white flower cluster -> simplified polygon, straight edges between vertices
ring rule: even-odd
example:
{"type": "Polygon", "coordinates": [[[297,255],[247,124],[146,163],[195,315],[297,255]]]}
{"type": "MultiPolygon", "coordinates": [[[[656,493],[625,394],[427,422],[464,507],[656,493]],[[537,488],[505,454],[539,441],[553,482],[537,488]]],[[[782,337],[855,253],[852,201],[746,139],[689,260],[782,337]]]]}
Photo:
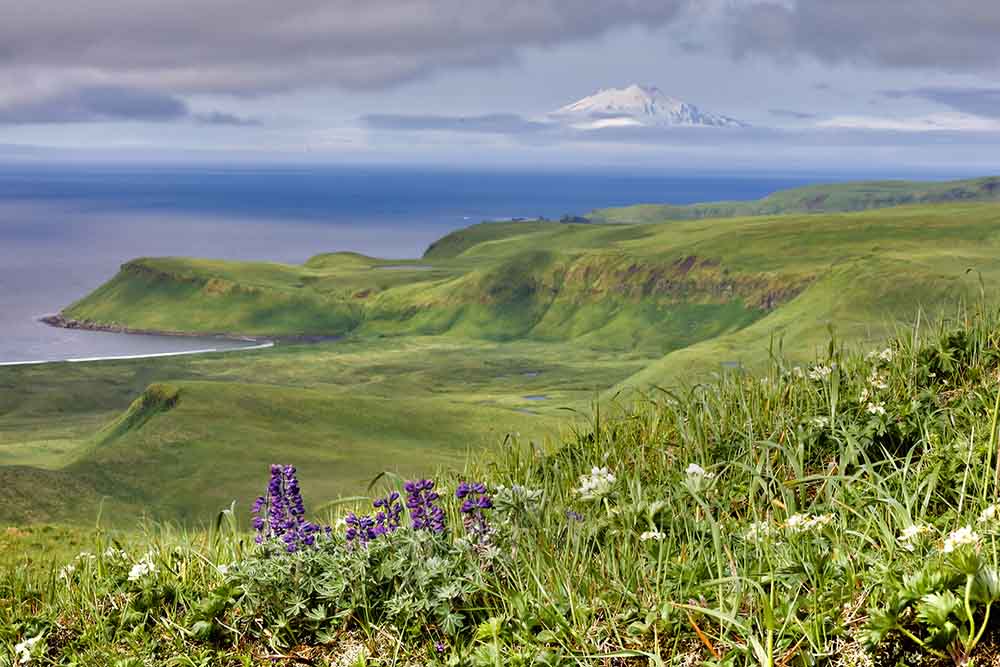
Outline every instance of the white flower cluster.
{"type": "Polygon", "coordinates": [[[978,518],[978,523],[982,524],[993,523],[997,518],[997,507],[995,504],[991,504],[983,510],[978,518]]]}
{"type": "Polygon", "coordinates": [[[118,549],[113,546],[109,546],[105,551],[103,555],[106,560],[127,560],[127,554],[124,550],[118,549]]]}
{"type": "Polygon", "coordinates": [[[811,418],[810,423],[814,426],[820,428],[825,428],[829,426],[830,422],[829,417],[821,416],[811,418]]]}
{"type": "Polygon", "coordinates": [[[912,524],[903,529],[897,539],[901,546],[905,549],[912,552],[915,548],[915,543],[919,541],[923,536],[933,531],[929,526],[921,524],[912,524]]]}
{"type": "Polygon", "coordinates": [[[807,375],[810,380],[818,381],[827,378],[833,371],[833,367],[822,365],[815,365],[808,371],[807,375]]]}
{"type": "Polygon", "coordinates": [[[647,531],[643,532],[640,536],[640,540],[644,542],[652,540],[661,541],[667,536],[661,532],[657,529],[647,531]]]}
{"type": "Polygon", "coordinates": [[[979,534],[973,531],[970,526],[965,526],[950,533],[943,544],[942,553],[951,553],[964,546],[978,546],[980,538],[979,534]]]}
{"type": "Polygon", "coordinates": [[[872,351],[868,353],[867,358],[871,360],[879,359],[878,360],[886,363],[891,362],[895,354],[891,348],[887,348],[880,351],[872,351]]]}
{"type": "Polygon", "coordinates": [[[58,578],[64,581],[67,585],[71,583],[74,574],[77,570],[77,564],[83,561],[92,562],[96,560],[96,556],[92,553],[87,551],[83,551],[76,556],[73,561],[61,568],[59,573],[58,578]]]}
{"type": "Polygon", "coordinates": [[[583,499],[587,500],[600,499],[610,494],[616,480],[615,475],[606,467],[600,467],[594,466],[589,475],[582,475],[579,477],[580,487],[574,491],[583,499]]]}
{"type": "Polygon", "coordinates": [[[883,390],[888,389],[889,386],[885,377],[876,370],[873,370],[868,379],[868,383],[876,390],[883,390]]]}
{"type": "Polygon", "coordinates": [[[28,665],[32,660],[32,653],[34,648],[41,640],[43,635],[41,633],[33,638],[26,639],[15,645],[14,649],[17,660],[16,665],[28,665]]]}
{"type": "Polygon", "coordinates": [[[153,557],[152,553],[147,553],[144,557],[134,564],[130,570],[128,577],[128,581],[137,581],[145,577],[154,573],[156,569],[153,561],[153,557]]]}
{"type": "Polygon", "coordinates": [[[814,531],[830,524],[834,518],[832,514],[815,515],[807,514],[794,514],[787,519],[785,527],[789,532],[798,533],[814,531]]]}
{"type": "Polygon", "coordinates": [[[759,521],[751,524],[744,536],[747,541],[755,544],[763,541],[772,536],[775,532],[774,526],[769,521],[759,521]]]}
{"type": "Polygon", "coordinates": [[[866,409],[868,413],[875,415],[885,416],[887,414],[884,406],[880,403],[868,402],[866,409]]]}
{"type": "Polygon", "coordinates": [[[685,471],[687,476],[710,480],[714,478],[715,474],[707,471],[699,465],[695,463],[690,463],[685,471]]]}

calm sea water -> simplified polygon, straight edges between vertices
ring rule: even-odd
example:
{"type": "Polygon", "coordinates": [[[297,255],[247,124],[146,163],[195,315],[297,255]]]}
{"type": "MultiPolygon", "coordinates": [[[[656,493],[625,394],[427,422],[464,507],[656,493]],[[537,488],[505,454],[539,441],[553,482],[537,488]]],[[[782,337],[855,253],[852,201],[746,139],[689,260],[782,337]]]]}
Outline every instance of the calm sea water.
{"type": "Polygon", "coordinates": [[[673,173],[627,173],[619,171],[535,172],[401,168],[144,168],[0,166],[0,362],[156,353],[226,346],[216,341],[57,330],[36,322],[39,316],[56,312],[113,276],[120,264],[133,257],[175,255],[299,262],[324,251],[351,250],[389,258],[418,257],[430,242],[451,230],[489,218],[585,213],[595,208],[643,202],[687,203],[723,199],[754,199],[783,188],[833,179],[828,176],[705,175],[683,176],[673,173]]]}

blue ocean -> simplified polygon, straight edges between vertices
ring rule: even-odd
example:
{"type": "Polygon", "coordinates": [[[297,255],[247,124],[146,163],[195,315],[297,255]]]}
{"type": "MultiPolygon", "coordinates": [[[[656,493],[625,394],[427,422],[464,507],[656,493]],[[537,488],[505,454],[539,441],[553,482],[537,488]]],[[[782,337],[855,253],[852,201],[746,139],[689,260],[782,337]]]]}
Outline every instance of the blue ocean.
{"type": "Polygon", "coordinates": [[[377,167],[143,167],[7,165],[0,168],[0,362],[163,353],[224,347],[221,341],[59,330],[38,323],[38,317],[57,312],[113,276],[121,263],[135,257],[177,255],[299,263],[320,252],[350,250],[390,258],[418,257],[429,243],[449,231],[487,219],[584,214],[595,208],[644,202],[690,203],[723,199],[755,199],[782,188],[847,178],[832,175],[690,174],[609,170],[550,171],[377,167]]]}

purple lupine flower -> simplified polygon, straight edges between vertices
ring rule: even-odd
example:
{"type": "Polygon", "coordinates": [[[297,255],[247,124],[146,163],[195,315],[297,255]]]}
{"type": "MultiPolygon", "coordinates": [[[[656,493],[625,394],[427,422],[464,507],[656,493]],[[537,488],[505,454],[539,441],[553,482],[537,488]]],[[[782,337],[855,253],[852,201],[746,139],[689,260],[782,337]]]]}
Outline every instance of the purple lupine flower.
{"type": "Polygon", "coordinates": [[[493,509],[493,501],[487,491],[485,484],[479,482],[473,483],[461,482],[455,492],[456,498],[463,501],[460,510],[466,531],[480,541],[485,541],[492,532],[483,511],[493,509]]]}
{"type": "Polygon", "coordinates": [[[439,494],[434,491],[434,481],[426,480],[408,481],[403,486],[407,494],[406,505],[409,510],[411,521],[411,525],[414,530],[427,530],[434,533],[443,533],[445,529],[445,517],[443,509],[436,504],[439,494]]]}
{"type": "Polygon", "coordinates": [[[253,525],[257,533],[255,541],[259,544],[272,540],[279,540],[284,543],[287,552],[292,553],[305,546],[310,546],[315,543],[316,535],[322,531],[321,527],[305,520],[305,509],[296,475],[296,469],[292,466],[272,465],[270,471],[271,475],[266,496],[258,497],[253,506],[253,525]]]}
{"type": "Polygon", "coordinates": [[[579,522],[583,522],[585,519],[583,515],[573,510],[569,509],[565,513],[567,518],[573,521],[579,522]]]}
{"type": "Polygon", "coordinates": [[[383,535],[394,532],[400,527],[403,509],[399,493],[394,491],[382,498],[377,499],[373,502],[373,506],[377,511],[373,517],[369,515],[359,516],[353,513],[349,514],[345,520],[347,526],[345,537],[348,543],[364,546],[369,542],[383,535]]]}

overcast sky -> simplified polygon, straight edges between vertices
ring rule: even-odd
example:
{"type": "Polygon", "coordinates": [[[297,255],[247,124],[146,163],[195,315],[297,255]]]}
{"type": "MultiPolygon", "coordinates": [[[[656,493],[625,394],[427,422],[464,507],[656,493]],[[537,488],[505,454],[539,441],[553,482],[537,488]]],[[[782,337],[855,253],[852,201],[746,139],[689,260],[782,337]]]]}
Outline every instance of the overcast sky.
{"type": "Polygon", "coordinates": [[[311,0],[34,0],[0,0],[0,156],[138,156],[150,160],[187,157],[339,161],[529,164],[608,164],[789,169],[813,167],[1000,170],[1000,3],[996,0],[311,0]],[[544,114],[597,90],[635,83],[657,86],[670,95],[753,125],[749,130],[569,132],[547,126],[544,114]]]}

